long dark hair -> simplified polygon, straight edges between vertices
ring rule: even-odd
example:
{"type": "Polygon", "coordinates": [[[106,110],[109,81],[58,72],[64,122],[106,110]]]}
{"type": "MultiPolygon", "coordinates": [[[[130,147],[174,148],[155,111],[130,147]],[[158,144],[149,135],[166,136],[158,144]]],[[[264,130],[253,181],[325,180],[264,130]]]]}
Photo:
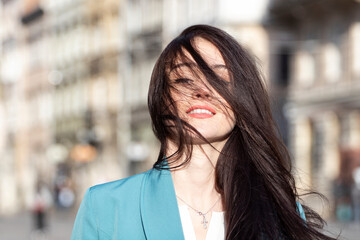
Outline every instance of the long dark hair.
{"type": "Polygon", "coordinates": [[[222,195],[222,199],[225,210],[226,234],[226,239],[334,239],[319,232],[324,223],[321,217],[307,206],[303,205],[307,220],[305,224],[298,212],[296,202],[300,200],[291,171],[291,162],[287,149],[279,137],[271,112],[268,95],[261,76],[252,57],[235,39],[225,32],[215,27],[204,25],[195,25],[186,29],[167,46],[160,56],[154,68],[151,79],[148,98],[148,105],[152,121],[153,130],[161,145],[160,152],[154,168],[163,168],[167,166],[166,161],[175,168],[181,167],[190,160],[193,145],[189,141],[189,132],[195,133],[203,140],[207,141],[196,129],[180,118],[174,101],[170,93],[173,88],[169,78],[169,71],[173,69],[179,59],[187,58],[186,52],[191,56],[211,87],[226,100],[234,113],[236,124],[219,156],[216,167],[216,189],[222,195]],[[231,77],[231,87],[228,87],[203,59],[194,45],[194,38],[202,38],[216,46],[222,55],[231,77]],[[178,149],[172,156],[165,156],[166,152],[168,139],[176,139],[178,149]],[[172,165],[182,156],[186,156],[186,160],[176,165],[172,165]]]}

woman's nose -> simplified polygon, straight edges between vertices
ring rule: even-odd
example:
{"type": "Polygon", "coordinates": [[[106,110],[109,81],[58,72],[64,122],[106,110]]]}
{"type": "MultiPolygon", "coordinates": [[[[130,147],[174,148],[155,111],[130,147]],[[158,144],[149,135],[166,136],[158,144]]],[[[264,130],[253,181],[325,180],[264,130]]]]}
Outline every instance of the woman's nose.
{"type": "Polygon", "coordinates": [[[210,90],[205,86],[201,87],[198,87],[198,88],[194,90],[193,94],[193,98],[205,98],[207,99],[211,97],[210,90]]]}

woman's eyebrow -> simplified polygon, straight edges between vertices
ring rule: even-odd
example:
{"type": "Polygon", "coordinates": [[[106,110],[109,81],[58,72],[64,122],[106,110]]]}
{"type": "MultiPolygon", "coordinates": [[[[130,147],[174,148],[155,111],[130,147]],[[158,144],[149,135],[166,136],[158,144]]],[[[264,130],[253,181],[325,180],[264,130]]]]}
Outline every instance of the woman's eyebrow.
{"type": "Polygon", "coordinates": [[[210,66],[214,69],[223,68],[227,70],[228,70],[227,66],[223,64],[217,64],[210,66]]]}
{"type": "MultiPolygon", "coordinates": [[[[192,62],[183,62],[185,63],[180,63],[175,65],[170,71],[170,73],[174,70],[178,68],[185,67],[191,68],[198,67],[198,65],[196,63],[192,62]]],[[[215,69],[223,68],[227,70],[228,70],[227,66],[223,64],[215,64],[210,66],[212,67],[210,68],[215,69]]]]}
{"type": "Polygon", "coordinates": [[[197,67],[197,64],[192,62],[183,62],[185,63],[180,63],[175,65],[170,71],[170,73],[174,70],[182,67],[186,67],[190,68],[197,67]]]}

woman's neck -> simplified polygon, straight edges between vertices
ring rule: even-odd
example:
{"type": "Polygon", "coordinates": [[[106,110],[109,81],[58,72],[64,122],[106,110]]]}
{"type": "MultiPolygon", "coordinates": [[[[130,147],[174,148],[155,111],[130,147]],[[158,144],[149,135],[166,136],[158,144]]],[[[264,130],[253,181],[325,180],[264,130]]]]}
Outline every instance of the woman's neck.
{"type": "MultiPolygon", "coordinates": [[[[177,195],[188,204],[195,208],[200,208],[197,210],[206,210],[220,197],[219,193],[215,189],[215,167],[220,153],[219,149],[220,145],[216,144],[212,146],[208,145],[193,145],[193,149],[190,161],[187,165],[179,169],[171,171],[175,190],[177,195]]],[[[221,203],[216,205],[213,210],[216,211],[222,211],[221,203]]],[[[170,144],[170,151],[175,149],[170,144]]],[[[185,160],[184,157],[179,159],[180,162],[185,160]]],[[[222,145],[220,149],[222,149],[222,145]]]]}

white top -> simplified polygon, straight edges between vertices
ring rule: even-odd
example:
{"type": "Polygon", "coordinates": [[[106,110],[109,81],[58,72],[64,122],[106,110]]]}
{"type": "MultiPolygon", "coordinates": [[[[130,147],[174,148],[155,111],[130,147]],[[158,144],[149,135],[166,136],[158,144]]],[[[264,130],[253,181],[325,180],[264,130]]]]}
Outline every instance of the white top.
{"type": "MultiPolygon", "coordinates": [[[[225,228],[224,223],[224,212],[212,212],[212,216],[209,224],[208,227],[206,238],[206,240],[224,240],[225,236],[224,231],[225,228]]],[[[184,234],[185,240],[196,240],[196,237],[194,229],[192,223],[188,207],[185,205],[180,205],[179,208],[180,216],[183,230],[184,234]]],[[[201,219],[199,216],[199,221],[201,221],[201,219]]]]}

